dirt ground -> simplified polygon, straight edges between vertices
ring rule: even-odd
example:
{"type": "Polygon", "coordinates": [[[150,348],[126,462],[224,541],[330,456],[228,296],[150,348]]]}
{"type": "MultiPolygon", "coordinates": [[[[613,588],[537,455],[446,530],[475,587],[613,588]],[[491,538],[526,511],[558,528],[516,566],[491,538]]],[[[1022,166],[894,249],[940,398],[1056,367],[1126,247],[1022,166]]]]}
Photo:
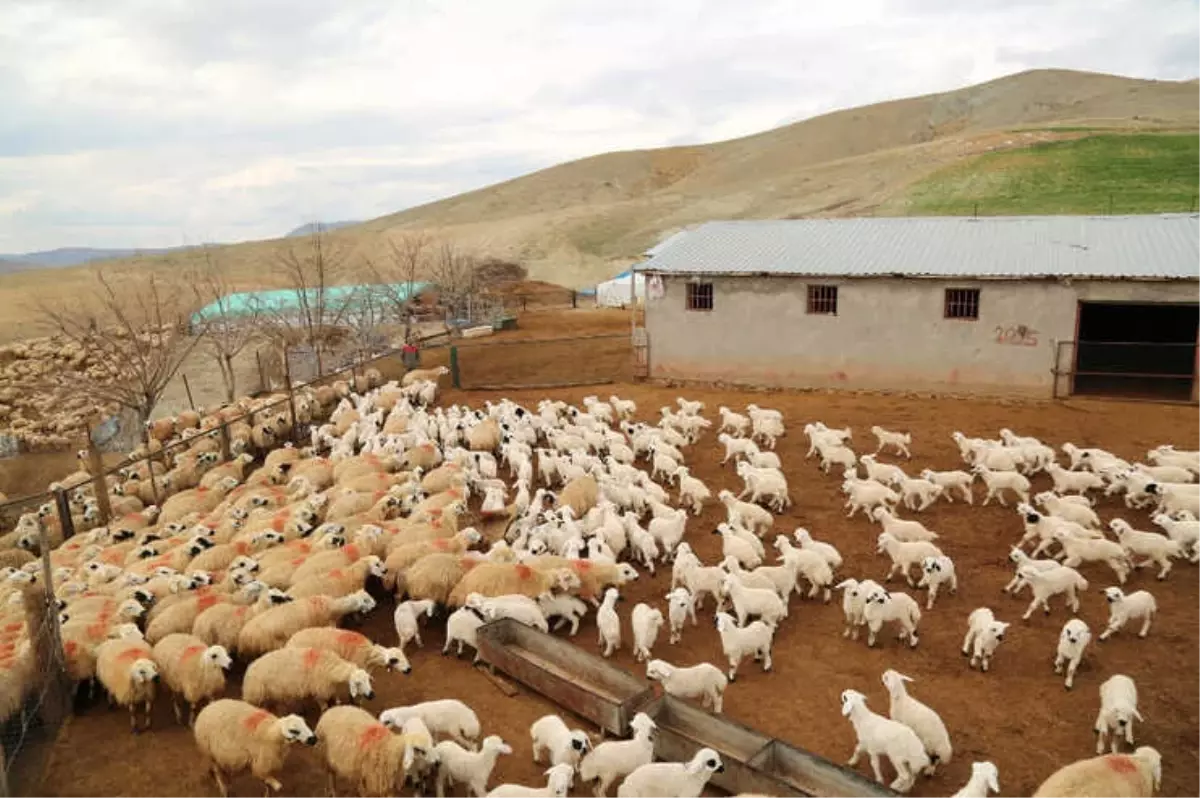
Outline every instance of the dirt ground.
{"type": "MultiPolygon", "coordinates": [[[[1137,727],[1137,743],[1156,746],[1164,756],[1162,795],[1198,795],[1197,630],[1194,611],[1199,601],[1196,566],[1180,562],[1166,583],[1156,583],[1150,570],[1137,571],[1126,590],[1149,588],[1158,598],[1160,613],[1147,641],[1125,632],[1089,649],[1070,693],[1051,669],[1058,632],[1069,616],[1059,600],[1050,616],[1019,620],[1027,601],[1006,597],[999,590],[1012,574],[1005,555],[1022,531],[1012,508],[939,504],[921,518],[940,535],[961,576],[958,595],[944,595],[922,621],[920,647],[911,651],[887,635],[875,650],[841,637],[842,617],[837,597],[831,604],[793,598],[790,617],[777,633],[772,674],[746,664],[726,694],[725,711],[732,718],[838,762],[847,759],[855,743],[851,726],[839,713],[838,693],[849,687],[866,693],[873,710],[887,712],[887,698],[878,676],[890,666],[916,679],[911,692],[941,712],[956,746],[953,762],[931,779],[920,779],[914,795],[949,795],[967,781],[972,761],[988,759],[998,764],[1003,795],[1027,795],[1056,768],[1094,753],[1092,725],[1099,704],[1098,687],[1109,675],[1122,671],[1136,679],[1144,722],[1137,727]],[[959,653],[967,613],[984,604],[1014,624],[987,675],[970,669],[959,653]]],[[[1102,446],[1132,460],[1163,441],[1194,448],[1199,433],[1195,408],[1104,402],[1031,403],[912,399],[868,395],[717,392],[621,384],[602,389],[637,401],[643,420],[679,395],[704,401],[710,418],[720,404],[742,408],[748,401],[782,410],[791,432],[777,446],[789,477],[795,506],[777,518],[776,530],[789,533],[799,524],[838,546],[846,560],[839,576],[883,578],[887,560],[873,551],[877,527],[862,518],[844,519],[836,477],[822,475],[813,460],[804,460],[803,423],[814,420],[853,427],[858,451],[869,445],[871,424],[912,431],[914,460],[905,469],[957,467],[952,431],[991,436],[1002,426],[1052,442],[1102,446]]],[[[126,715],[98,704],[82,710],[63,731],[38,793],[50,795],[214,795],[215,787],[196,762],[189,732],[177,726],[161,701],[149,736],[129,735],[126,715]]],[[[440,658],[441,630],[425,632],[425,648],[412,654],[413,674],[379,676],[370,710],[439,697],[458,697],[470,703],[484,721],[484,733],[498,733],[514,747],[514,755],[502,758],[492,780],[541,785],[540,770],[530,762],[527,726],[553,707],[523,688],[517,697],[508,698],[466,662],[440,658]]],[[[687,628],[682,645],[671,647],[662,634],[654,655],[685,665],[722,659],[709,605],[698,628],[687,628]]],[[[741,487],[731,468],[718,466],[721,450],[711,431],[687,453],[693,473],[713,490],[741,487]]],[[[319,795],[324,788],[319,762],[311,751],[296,751],[283,782],[288,795],[319,795]]],[[[706,563],[720,559],[720,540],[710,533],[724,514],[712,503],[688,523],[687,538],[706,563]]],[[[1083,566],[1092,588],[1083,595],[1081,615],[1097,634],[1108,616],[1099,591],[1114,581],[1105,567],[1083,566]]],[[[661,571],[628,587],[622,617],[640,600],[662,606],[669,575],[661,571]]],[[[388,601],[369,618],[364,631],[385,644],[393,641],[388,601]]],[[[546,396],[577,401],[590,390],[508,391],[502,394],[529,405],[546,396]]],[[[1139,528],[1150,528],[1147,517],[1106,500],[1099,509],[1104,522],[1119,514],[1139,528]]],[[[449,391],[445,400],[478,404],[501,393],[449,391]]],[[[589,616],[575,641],[596,651],[595,628],[589,616]]],[[[626,644],[613,661],[642,675],[626,644]]],[[[239,795],[259,789],[247,778],[234,787],[239,795]]]]}

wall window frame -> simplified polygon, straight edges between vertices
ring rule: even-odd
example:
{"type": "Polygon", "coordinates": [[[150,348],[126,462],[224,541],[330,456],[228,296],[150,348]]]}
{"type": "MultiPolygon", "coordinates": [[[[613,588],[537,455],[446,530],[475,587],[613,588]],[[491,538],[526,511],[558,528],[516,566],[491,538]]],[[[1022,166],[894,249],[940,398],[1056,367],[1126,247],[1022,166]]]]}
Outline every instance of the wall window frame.
{"type": "Polygon", "coordinates": [[[945,319],[960,321],[977,321],[979,317],[981,298],[981,292],[980,288],[962,287],[949,287],[944,289],[943,315],[945,319]]]}
{"type": "Polygon", "coordinates": [[[715,305],[715,291],[713,282],[687,281],[685,285],[685,307],[688,311],[711,312],[715,305]]]}
{"type": "Polygon", "coordinates": [[[807,289],[806,313],[810,315],[820,315],[837,316],[839,293],[837,285],[825,284],[808,284],[807,289]]]}

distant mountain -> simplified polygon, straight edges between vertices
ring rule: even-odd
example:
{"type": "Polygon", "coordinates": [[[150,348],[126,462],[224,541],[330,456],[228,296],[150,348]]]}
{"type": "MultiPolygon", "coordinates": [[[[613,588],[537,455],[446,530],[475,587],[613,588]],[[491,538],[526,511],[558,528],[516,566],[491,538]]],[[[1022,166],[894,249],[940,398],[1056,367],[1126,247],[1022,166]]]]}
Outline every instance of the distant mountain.
{"type": "Polygon", "coordinates": [[[189,248],[187,247],[123,249],[75,248],[61,248],[52,250],[19,254],[0,254],[0,272],[8,272],[34,268],[60,268],[81,265],[91,262],[125,258],[141,255],[156,255],[189,248]]]}
{"type": "Polygon", "coordinates": [[[326,232],[349,226],[355,225],[361,222],[354,220],[352,221],[322,222],[310,222],[296,228],[285,234],[285,238],[297,237],[310,235],[319,230],[326,232]]]}

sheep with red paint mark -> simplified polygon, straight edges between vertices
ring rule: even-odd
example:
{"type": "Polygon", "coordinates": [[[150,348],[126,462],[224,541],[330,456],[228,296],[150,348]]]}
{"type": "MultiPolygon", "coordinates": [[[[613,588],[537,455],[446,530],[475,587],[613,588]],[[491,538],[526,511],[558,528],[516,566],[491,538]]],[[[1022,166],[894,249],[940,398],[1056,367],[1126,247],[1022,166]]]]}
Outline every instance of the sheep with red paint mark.
{"type": "Polygon", "coordinates": [[[224,647],[217,645],[208,646],[199,637],[182,633],[167,635],[154,645],[152,653],[165,685],[175,694],[172,703],[177,722],[183,723],[180,700],[188,705],[190,719],[194,722],[197,707],[201,701],[212,701],[224,692],[226,682],[225,673],[232,664],[232,660],[224,647]]]}
{"type": "Polygon", "coordinates": [[[96,676],[100,683],[105,687],[114,703],[129,708],[132,732],[138,732],[137,706],[142,703],[145,713],[145,729],[149,729],[151,722],[151,712],[157,684],[160,679],[158,666],[154,659],[150,645],[140,638],[120,638],[105,641],[96,647],[96,676]]]}
{"type": "Polygon", "coordinates": [[[401,648],[389,648],[376,644],[364,635],[358,632],[331,627],[313,627],[296,632],[288,641],[287,647],[305,647],[326,649],[365,670],[380,669],[407,674],[411,672],[411,666],[401,648]]]}
{"type": "Polygon", "coordinates": [[[252,662],[246,669],[242,687],[243,699],[260,706],[268,705],[291,706],[311,700],[317,703],[321,711],[348,692],[350,701],[361,699],[369,700],[374,697],[370,675],[363,669],[327,649],[289,646],[265,654],[252,662]]]}
{"type": "Polygon", "coordinates": [[[248,770],[271,790],[279,792],[284,788],[276,776],[282,772],[292,744],[299,743],[311,746],[316,744],[318,738],[299,715],[288,715],[280,717],[246,702],[233,699],[218,699],[204,708],[196,718],[193,731],[202,759],[214,777],[222,796],[228,796],[226,779],[248,770]]]}
{"type": "Polygon", "coordinates": [[[1152,796],[1161,785],[1161,756],[1157,750],[1148,746],[1142,746],[1131,754],[1108,754],[1074,762],[1061,768],[1044,781],[1033,794],[1034,798],[1057,796],[1121,796],[1132,798],[1152,796]]]}
{"type": "Polygon", "coordinates": [[[581,588],[581,578],[568,566],[542,569],[531,565],[483,562],[468,571],[450,593],[447,603],[455,607],[465,606],[468,594],[478,593],[488,598],[507,595],[523,595],[533,599],[546,592],[569,592],[581,588]]]}
{"type": "Polygon", "coordinates": [[[339,780],[352,783],[360,796],[387,796],[399,794],[405,783],[408,769],[415,763],[415,752],[407,743],[404,736],[395,734],[369,713],[357,707],[337,706],[323,713],[316,726],[316,734],[322,748],[329,779],[329,794],[336,795],[339,780]]]}

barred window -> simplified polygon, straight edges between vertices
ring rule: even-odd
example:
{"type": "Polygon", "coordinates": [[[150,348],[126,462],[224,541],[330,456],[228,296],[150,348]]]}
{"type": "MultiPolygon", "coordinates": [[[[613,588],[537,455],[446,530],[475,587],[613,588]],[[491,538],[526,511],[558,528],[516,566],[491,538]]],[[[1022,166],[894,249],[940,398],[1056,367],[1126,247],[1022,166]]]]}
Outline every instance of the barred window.
{"type": "Polygon", "coordinates": [[[714,304],[714,292],[712,283],[687,283],[687,310],[695,310],[712,311],[714,304]]]}
{"type": "Polygon", "coordinates": [[[807,290],[807,313],[812,314],[837,315],[838,291],[837,286],[819,285],[808,285],[807,290]]]}
{"type": "Polygon", "coordinates": [[[978,320],[979,315],[979,307],[980,293],[979,289],[945,289],[944,317],[950,319],[978,320]]]}

